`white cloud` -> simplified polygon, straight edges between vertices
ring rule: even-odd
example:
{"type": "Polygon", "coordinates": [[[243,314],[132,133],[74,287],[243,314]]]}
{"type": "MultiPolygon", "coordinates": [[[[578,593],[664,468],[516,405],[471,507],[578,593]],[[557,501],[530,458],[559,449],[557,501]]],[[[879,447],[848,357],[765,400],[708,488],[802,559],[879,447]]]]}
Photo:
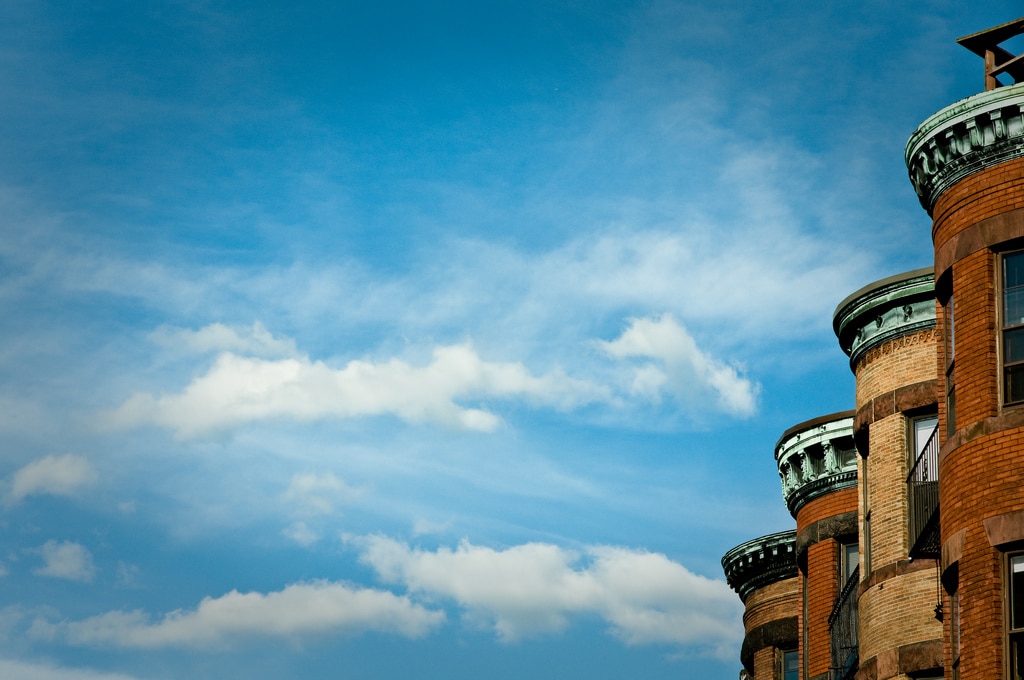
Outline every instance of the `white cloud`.
{"type": "Polygon", "coordinates": [[[699,399],[709,392],[713,394],[719,408],[734,415],[749,416],[755,412],[758,386],[742,376],[736,367],[725,364],[701,350],[686,328],[666,313],[660,317],[632,319],[628,328],[616,340],[599,343],[605,352],[615,358],[642,358],[655,360],[660,364],[645,363],[635,368],[632,389],[634,393],[656,400],[665,388],[680,400],[691,402],[699,399]]]}
{"type": "Polygon", "coordinates": [[[155,622],[141,611],[114,611],[79,621],[41,625],[39,633],[62,637],[73,644],[148,648],[171,646],[198,647],[220,646],[241,638],[256,637],[293,638],[334,633],[356,634],[371,631],[395,634],[411,638],[422,637],[444,622],[445,616],[442,611],[429,610],[403,597],[382,590],[357,588],[341,583],[318,581],[288,585],[283,590],[264,594],[255,592],[243,593],[232,591],[218,598],[205,597],[194,610],[174,610],[155,622]]]}
{"type": "Polygon", "coordinates": [[[412,423],[428,422],[453,428],[489,432],[500,426],[500,418],[487,410],[459,406],[459,399],[520,398],[564,408],[602,398],[605,391],[590,384],[570,378],[558,371],[535,377],[522,364],[484,362],[468,344],[435,348],[431,363],[418,368],[396,358],[382,364],[356,360],[339,369],[301,357],[273,361],[222,353],[207,373],[191,382],[182,393],[167,395],[136,394],[106,417],[111,426],[128,427],[150,424],[171,428],[182,438],[194,437],[257,420],[286,417],[304,420],[359,417],[390,414],[412,423]]]}
{"type": "Polygon", "coordinates": [[[582,554],[549,544],[531,543],[498,550],[473,545],[464,540],[455,550],[443,547],[434,552],[415,549],[392,539],[378,536],[366,538],[362,557],[386,582],[401,583],[413,593],[454,599],[465,609],[468,621],[493,628],[500,638],[507,641],[565,629],[574,615],[598,615],[608,623],[613,634],[629,644],[668,643],[700,648],[714,654],[732,654],[739,629],[739,602],[724,582],[698,576],[660,554],[618,548],[592,547],[582,554]]]}
{"type": "Polygon", "coordinates": [[[300,473],[294,475],[287,489],[281,497],[285,501],[298,506],[306,512],[313,514],[333,514],[336,503],[348,503],[364,493],[363,489],[352,488],[332,472],[318,474],[314,473],[300,473]]]}
{"type": "Polygon", "coordinates": [[[416,518],[413,524],[412,531],[414,536],[421,536],[431,534],[438,534],[450,530],[453,523],[449,520],[442,522],[437,522],[422,518],[416,518]]]}
{"type": "Polygon", "coordinates": [[[87,669],[63,667],[41,662],[32,662],[4,659],[0,659],[0,677],[21,680],[133,680],[135,676],[131,676],[118,673],[107,673],[87,669]]]}
{"type": "Polygon", "coordinates": [[[321,536],[309,527],[302,521],[294,523],[282,531],[283,535],[301,545],[307,547],[317,542],[321,536]]]}
{"type": "Polygon", "coordinates": [[[290,357],[298,354],[294,340],[290,338],[275,338],[260,321],[255,321],[251,327],[232,327],[217,322],[196,330],[163,326],[157,329],[150,336],[153,341],[163,346],[173,349],[183,349],[193,353],[230,352],[251,356],[268,357],[290,357]]]}
{"type": "Polygon", "coordinates": [[[29,495],[46,494],[68,496],[72,495],[82,488],[94,483],[98,476],[89,461],[81,456],[69,454],[62,456],[48,456],[32,462],[17,471],[13,476],[8,497],[10,503],[17,503],[29,495]]]}
{"type": "Polygon", "coordinates": [[[38,548],[31,550],[42,557],[44,565],[33,572],[38,575],[63,579],[88,582],[94,578],[95,572],[92,555],[86,547],[80,544],[68,541],[58,542],[51,540],[38,548]]]}

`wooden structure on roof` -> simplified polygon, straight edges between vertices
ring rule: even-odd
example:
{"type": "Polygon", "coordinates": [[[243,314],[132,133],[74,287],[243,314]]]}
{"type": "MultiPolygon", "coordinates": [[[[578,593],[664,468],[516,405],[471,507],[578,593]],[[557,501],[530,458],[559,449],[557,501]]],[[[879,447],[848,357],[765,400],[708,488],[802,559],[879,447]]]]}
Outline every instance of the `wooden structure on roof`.
{"type": "Polygon", "coordinates": [[[1024,55],[1015,56],[999,45],[1005,41],[1018,35],[1024,34],[1024,17],[971,35],[959,38],[957,42],[983,58],[985,63],[985,91],[992,90],[1004,85],[997,79],[998,75],[1005,74],[1013,78],[1014,83],[1024,82],[1024,55]]]}

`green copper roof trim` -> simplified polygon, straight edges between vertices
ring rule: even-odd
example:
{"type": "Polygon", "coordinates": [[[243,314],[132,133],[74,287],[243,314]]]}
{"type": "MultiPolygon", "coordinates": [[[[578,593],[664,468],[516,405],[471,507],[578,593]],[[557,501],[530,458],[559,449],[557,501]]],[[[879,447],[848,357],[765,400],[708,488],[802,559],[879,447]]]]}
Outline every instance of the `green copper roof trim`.
{"type": "Polygon", "coordinates": [[[788,429],[781,437],[775,448],[775,457],[779,471],[783,498],[794,518],[805,503],[838,490],[857,485],[857,458],[853,435],[853,419],[856,411],[845,411],[808,420],[788,429]]]}
{"type": "Polygon", "coordinates": [[[931,214],[937,200],[944,191],[970,175],[1003,162],[1024,157],[1024,82],[973,95],[944,108],[924,121],[911,136],[905,149],[905,159],[911,181],[923,207],[931,214]]]}
{"type": "Polygon", "coordinates": [[[727,582],[739,595],[743,602],[755,590],[799,575],[795,555],[796,531],[790,530],[759,537],[743,543],[728,551],[721,560],[727,582]]]}
{"type": "Polygon", "coordinates": [[[846,298],[838,306],[833,315],[833,327],[841,348],[850,358],[851,370],[865,353],[895,338],[912,334],[918,331],[935,327],[936,319],[934,284],[934,268],[927,267],[889,277],[867,285],[846,298]]]}

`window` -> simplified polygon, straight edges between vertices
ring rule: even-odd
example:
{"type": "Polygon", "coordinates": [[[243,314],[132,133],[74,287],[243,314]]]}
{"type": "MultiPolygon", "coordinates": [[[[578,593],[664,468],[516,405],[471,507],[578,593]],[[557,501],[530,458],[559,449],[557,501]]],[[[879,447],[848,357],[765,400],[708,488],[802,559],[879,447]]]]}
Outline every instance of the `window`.
{"type": "Polygon", "coordinates": [[[782,680],[798,680],[798,654],[796,650],[784,651],[782,657],[782,680]]]}
{"type": "Polygon", "coordinates": [[[912,559],[922,557],[938,557],[940,550],[937,516],[939,501],[938,476],[938,446],[937,435],[938,419],[936,415],[927,415],[907,419],[908,439],[907,510],[907,522],[909,555],[912,559]]]}
{"type": "Polygon", "coordinates": [[[1003,400],[1004,404],[1024,403],[1024,250],[1002,255],[1002,346],[1003,400]]]}
{"type": "Polygon", "coordinates": [[[870,574],[871,570],[871,510],[868,480],[868,474],[869,466],[867,458],[862,458],[860,462],[859,482],[862,494],[862,531],[861,535],[864,552],[864,570],[865,576],[870,574]]]}
{"type": "Polygon", "coordinates": [[[912,432],[913,444],[912,448],[913,458],[911,464],[919,459],[930,439],[938,424],[938,418],[934,414],[913,419],[912,424],[912,432]]]}
{"type": "Polygon", "coordinates": [[[1010,676],[1011,680],[1024,680],[1024,553],[1018,553],[1008,556],[1008,579],[1009,583],[1008,594],[1008,620],[1007,624],[1011,671],[1010,676]]]}
{"type": "Polygon", "coordinates": [[[841,544],[840,575],[840,588],[846,584],[857,568],[859,563],[859,548],[857,543],[841,544]]]}
{"type": "Polygon", "coordinates": [[[961,653],[961,597],[958,583],[957,588],[950,594],[951,611],[950,624],[952,667],[952,676],[953,680],[959,680],[960,676],[959,672],[961,653]]]}
{"type": "Polygon", "coordinates": [[[943,308],[944,332],[945,373],[946,385],[946,437],[952,436],[956,429],[955,367],[955,308],[954,299],[951,295],[943,308]]]}

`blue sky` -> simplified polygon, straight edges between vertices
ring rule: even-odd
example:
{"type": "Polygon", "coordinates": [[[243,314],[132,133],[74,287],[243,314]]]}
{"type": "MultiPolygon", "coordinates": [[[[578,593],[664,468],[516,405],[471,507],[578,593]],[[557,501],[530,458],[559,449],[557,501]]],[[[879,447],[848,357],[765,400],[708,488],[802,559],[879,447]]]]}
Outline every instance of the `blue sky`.
{"type": "Polygon", "coordinates": [[[0,10],[0,393],[0,677],[55,680],[206,678],[736,678],[741,631],[739,599],[725,586],[718,559],[734,544],[790,526],[771,452],[781,432],[798,421],[853,407],[853,378],[830,328],[839,300],[869,281],[930,263],[929,223],[907,180],[902,147],[917,124],[944,105],[981,90],[981,63],[954,38],[1018,17],[1018,3],[920,2],[912,9],[884,2],[230,2],[55,2],[12,0],[0,10]]]}

